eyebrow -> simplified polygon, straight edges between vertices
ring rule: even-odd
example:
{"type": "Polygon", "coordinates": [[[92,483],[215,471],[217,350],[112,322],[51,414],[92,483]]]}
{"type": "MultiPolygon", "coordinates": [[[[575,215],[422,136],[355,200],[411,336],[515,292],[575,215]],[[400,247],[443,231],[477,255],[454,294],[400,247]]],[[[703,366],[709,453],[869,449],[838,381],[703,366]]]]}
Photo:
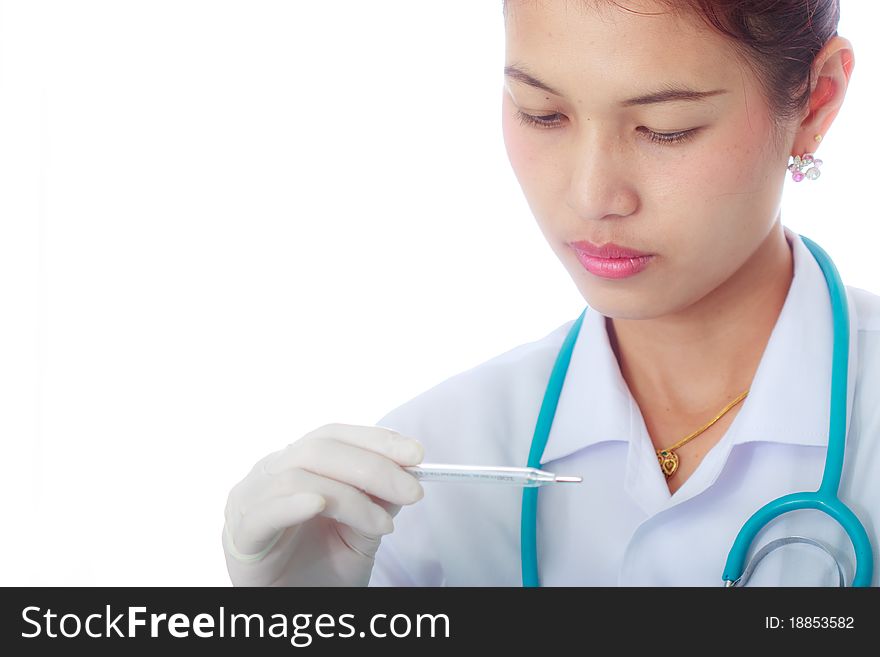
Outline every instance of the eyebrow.
{"type": "MultiPolygon", "coordinates": [[[[717,89],[709,91],[699,91],[683,85],[667,85],[655,91],[621,101],[620,106],[626,107],[676,101],[702,101],[709,97],[730,92],[726,89],[717,89]]],[[[524,70],[514,65],[509,65],[504,68],[504,75],[525,84],[558,96],[564,95],[524,70]]]]}

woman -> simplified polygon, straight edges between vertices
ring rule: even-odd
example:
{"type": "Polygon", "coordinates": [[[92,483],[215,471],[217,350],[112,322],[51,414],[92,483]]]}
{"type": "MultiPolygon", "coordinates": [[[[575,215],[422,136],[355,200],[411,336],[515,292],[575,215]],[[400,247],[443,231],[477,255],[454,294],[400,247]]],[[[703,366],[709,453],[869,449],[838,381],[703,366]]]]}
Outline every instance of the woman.
{"type": "MultiPolygon", "coordinates": [[[[583,484],[544,486],[538,499],[537,549],[543,585],[719,585],[728,549],[744,521],[769,500],[793,491],[815,490],[822,478],[828,434],[833,331],[828,288],[818,263],[800,237],[782,224],[780,202],[785,177],[816,180],[821,162],[811,157],[841,108],[854,63],[852,44],[837,34],[838,0],[555,2],[506,2],[506,61],[501,120],[509,159],[541,230],[588,303],[540,463],[544,470],[583,477],[583,484]]],[[[424,462],[524,465],[551,370],[574,321],[443,382],[381,418],[375,427],[329,424],[261,460],[229,494],[223,542],[232,583],[254,585],[520,585],[521,489],[463,484],[421,484],[401,467],[424,462]]],[[[880,390],[880,297],[852,287],[846,289],[851,320],[845,468],[839,493],[870,530],[880,523],[880,418],[875,401],[880,390]]],[[[813,546],[798,544],[771,554],[752,576],[752,584],[837,584],[835,561],[813,546]]],[[[855,566],[850,541],[839,525],[817,510],[781,515],[759,535],[760,542],[799,533],[825,543],[850,580],[855,566]]]]}

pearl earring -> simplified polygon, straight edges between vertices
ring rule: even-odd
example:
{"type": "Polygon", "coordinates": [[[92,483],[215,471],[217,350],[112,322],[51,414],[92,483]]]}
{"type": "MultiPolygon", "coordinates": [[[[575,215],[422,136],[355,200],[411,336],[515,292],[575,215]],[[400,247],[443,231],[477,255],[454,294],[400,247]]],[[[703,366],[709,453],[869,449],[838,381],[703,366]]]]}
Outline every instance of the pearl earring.
{"type": "MultiPolygon", "coordinates": [[[[814,153],[806,153],[801,156],[795,155],[792,162],[790,162],[787,168],[792,174],[792,178],[795,182],[799,182],[805,178],[812,180],[816,179],[820,176],[821,172],[819,168],[824,162],[820,159],[814,158],[814,153]]],[[[818,134],[813,138],[817,143],[821,141],[822,135],[818,134]]]]}

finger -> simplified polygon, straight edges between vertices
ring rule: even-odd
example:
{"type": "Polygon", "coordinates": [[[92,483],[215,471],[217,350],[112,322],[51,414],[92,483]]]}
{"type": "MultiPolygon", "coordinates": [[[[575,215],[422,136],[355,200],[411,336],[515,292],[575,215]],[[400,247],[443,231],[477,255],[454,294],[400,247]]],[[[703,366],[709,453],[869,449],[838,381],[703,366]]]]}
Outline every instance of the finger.
{"type": "Polygon", "coordinates": [[[419,441],[388,428],[375,426],[367,426],[338,423],[332,423],[323,426],[307,434],[302,438],[331,438],[344,443],[379,453],[396,462],[400,465],[415,465],[422,462],[424,455],[424,448],[419,441]]]}
{"type": "Polygon", "coordinates": [[[325,508],[321,511],[321,515],[352,527],[365,534],[372,536],[379,536],[393,532],[393,522],[389,513],[381,506],[372,501],[364,492],[348,484],[301,469],[293,469],[278,475],[278,497],[286,496],[299,491],[309,491],[319,494],[326,502],[325,508]]]}
{"type": "Polygon", "coordinates": [[[393,518],[395,517],[402,507],[402,506],[374,496],[368,494],[368,497],[376,504],[380,506],[393,518]]]}
{"type": "Polygon", "coordinates": [[[326,506],[326,500],[319,494],[308,492],[301,492],[292,495],[264,500],[261,504],[250,509],[241,516],[231,537],[232,543],[230,552],[241,560],[254,560],[274,544],[286,528],[299,525],[321,513],[326,506]]]}
{"type": "Polygon", "coordinates": [[[347,525],[338,523],[334,526],[340,538],[350,549],[368,559],[373,559],[377,551],[381,541],[381,537],[371,536],[362,533],[347,525]]]}
{"type": "Polygon", "coordinates": [[[423,497],[423,489],[418,479],[384,456],[375,452],[328,438],[319,439],[311,438],[293,444],[275,460],[266,464],[265,472],[273,476],[290,469],[301,469],[348,484],[395,504],[412,504],[423,497]]]}

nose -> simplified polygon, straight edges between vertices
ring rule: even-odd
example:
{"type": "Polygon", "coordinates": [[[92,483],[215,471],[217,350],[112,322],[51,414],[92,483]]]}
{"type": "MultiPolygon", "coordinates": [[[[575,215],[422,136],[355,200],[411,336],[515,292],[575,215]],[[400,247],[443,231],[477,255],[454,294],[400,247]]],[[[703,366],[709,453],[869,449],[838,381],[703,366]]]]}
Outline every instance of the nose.
{"type": "Polygon", "coordinates": [[[566,202],[576,215],[585,219],[599,219],[612,216],[627,216],[637,210],[639,201],[635,183],[636,177],[630,155],[622,146],[620,137],[602,137],[593,131],[574,145],[571,151],[569,165],[570,176],[566,202]]]}

